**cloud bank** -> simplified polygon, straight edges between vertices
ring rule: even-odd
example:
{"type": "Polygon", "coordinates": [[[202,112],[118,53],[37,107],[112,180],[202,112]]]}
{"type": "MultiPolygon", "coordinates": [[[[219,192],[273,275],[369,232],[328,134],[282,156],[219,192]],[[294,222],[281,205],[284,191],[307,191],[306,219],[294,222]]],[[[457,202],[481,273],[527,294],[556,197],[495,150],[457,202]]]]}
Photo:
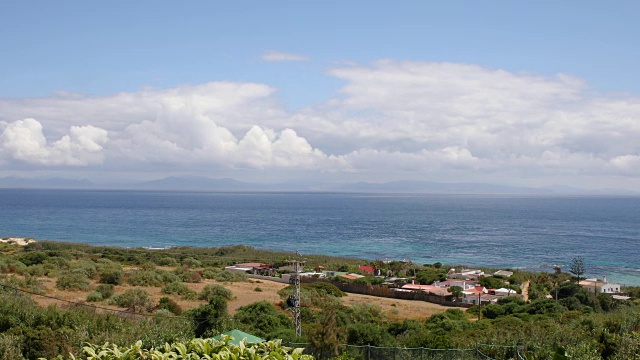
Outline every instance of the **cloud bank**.
{"type": "Polygon", "coordinates": [[[334,179],[355,174],[368,181],[407,179],[450,181],[471,181],[491,178],[513,183],[550,182],[554,179],[586,179],[599,186],[606,186],[612,178],[635,182],[640,174],[640,97],[595,94],[583,80],[561,74],[549,77],[517,73],[465,64],[383,60],[372,64],[338,67],[330,70],[329,75],[343,80],[346,84],[322,105],[289,112],[282,107],[272,87],[256,83],[215,82],[167,89],[149,89],[100,97],[66,94],[48,98],[0,100],[0,151],[3,167],[10,168],[18,164],[42,168],[100,166],[112,169],[180,169],[184,171],[201,172],[211,169],[308,172],[312,174],[330,174],[334,179]]]}

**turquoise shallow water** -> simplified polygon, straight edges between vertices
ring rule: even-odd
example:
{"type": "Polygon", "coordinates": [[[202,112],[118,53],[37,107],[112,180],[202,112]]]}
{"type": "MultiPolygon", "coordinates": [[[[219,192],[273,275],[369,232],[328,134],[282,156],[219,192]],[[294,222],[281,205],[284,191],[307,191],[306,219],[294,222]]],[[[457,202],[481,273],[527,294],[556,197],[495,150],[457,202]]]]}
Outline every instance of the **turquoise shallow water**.
{"type": "Polygon", "coordinates": [[[569,264],[574,256],[584,256],[589,276],[607,275],[608,280],[630,285],[640,285],[640,197],[542,197],[447,195],[398,195],[326,193],[213,193],[114,191],[22,190],[1,189],[0,194],[0,237],[14,236],[128,247],[213,246],[244,244],[266,249],[285,250],[374,259],[409,259],[418,263],[440,262],[472,266],[517,267],[541,271],[551,271],[550,264],[569,264]]]}

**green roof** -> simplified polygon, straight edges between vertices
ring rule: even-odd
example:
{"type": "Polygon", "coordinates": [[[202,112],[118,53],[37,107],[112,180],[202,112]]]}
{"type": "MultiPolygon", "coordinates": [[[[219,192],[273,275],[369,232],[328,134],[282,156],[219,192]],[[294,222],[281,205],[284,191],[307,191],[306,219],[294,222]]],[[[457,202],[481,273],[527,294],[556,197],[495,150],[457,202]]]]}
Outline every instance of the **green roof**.
{"type": "Polygon", "coordinates": [[[227,335],[232,337],[233,339],[229,340],[228,344],[238,345],[242,340],[246,338],[246,344],[253,343],[257,343],[264,342],[265,340],[256,336],[246,333],[236,329],[223,333],[212,338],[219,340],[221,339],[223,335],[227,335]]]}

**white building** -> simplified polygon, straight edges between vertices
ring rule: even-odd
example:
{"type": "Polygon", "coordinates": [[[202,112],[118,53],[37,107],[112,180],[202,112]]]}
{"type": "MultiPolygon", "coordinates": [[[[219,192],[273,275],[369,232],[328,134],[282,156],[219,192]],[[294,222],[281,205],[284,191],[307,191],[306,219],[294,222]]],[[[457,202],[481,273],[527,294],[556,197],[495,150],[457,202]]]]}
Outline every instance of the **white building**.
{"type": "Polygon", "coordinates": [[[579,282],[579,285],[586,288],[589,292],[594,293],[603,293],[612,294],[621,292],[621,284],[609,283],[607,281],[606,276],[601,280],[595,278],[587,279],[579,282]]]}

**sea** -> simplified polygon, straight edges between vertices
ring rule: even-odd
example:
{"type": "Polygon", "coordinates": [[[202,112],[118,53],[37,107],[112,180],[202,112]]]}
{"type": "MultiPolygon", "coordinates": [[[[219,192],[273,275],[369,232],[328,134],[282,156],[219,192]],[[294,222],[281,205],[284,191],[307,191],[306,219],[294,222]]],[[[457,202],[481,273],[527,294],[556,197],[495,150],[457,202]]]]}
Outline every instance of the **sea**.
{"type": "Polygon", "coordinates": [[[629,285],[640,285],[640,197],[568,196],[456,195],[338,193],[116,191],[78,190],[48,190],[0,189],[0,237],[30,237],[40,240],[50,240],[123,247],[171,248],[176,246],[213,247],[241,244],[261,249],[361,258],[371,260],[409,260],[418,264],[445,263],[453,266],[486,267],[550,272],[559,264],[567,272],[573,258],[583,256],[587,276],[597,277],[607,276],[608,281],[629,285]]]}

